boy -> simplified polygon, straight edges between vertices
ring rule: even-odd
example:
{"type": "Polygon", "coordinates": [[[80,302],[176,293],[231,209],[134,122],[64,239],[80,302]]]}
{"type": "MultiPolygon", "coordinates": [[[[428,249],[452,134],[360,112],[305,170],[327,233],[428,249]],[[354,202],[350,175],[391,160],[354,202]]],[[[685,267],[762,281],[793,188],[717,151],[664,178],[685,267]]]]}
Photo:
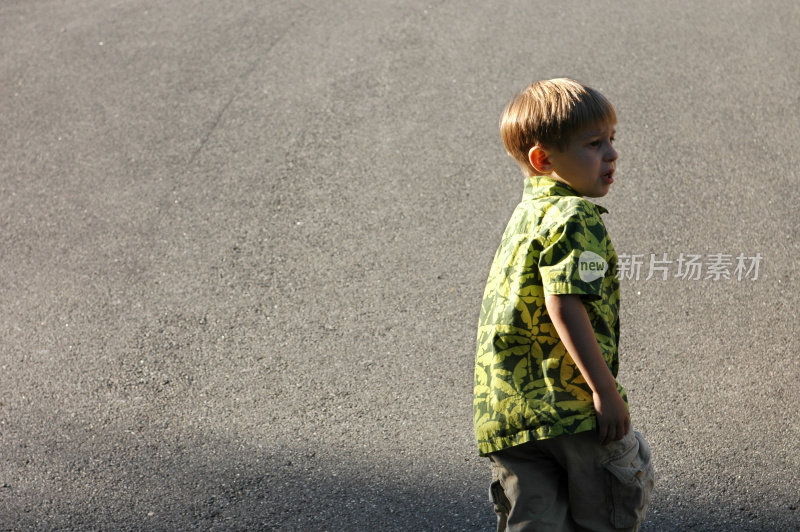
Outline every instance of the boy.
{"type": "Polygon", "coordinates": [[[614,106],[600,93],[568,78],[535,82],[509,103],[499,124],[506,151],[517,160],[526,177],[522,201],[512,215],[494,259],[485,290],[479,322],[475,374],[474,419],[479,452],[491,460],[493,479],[490,491],[498,520],[498,531],[636,530],[643,519],[654,480],[649,449],[641,435],[631,430],[625,390],[618,384],[619,283],[616,277],[617,257],[600,216],[607,210],[582,198],[605,196],[614,180],[617,153],[613,145],[616,121],[614,106]]]}

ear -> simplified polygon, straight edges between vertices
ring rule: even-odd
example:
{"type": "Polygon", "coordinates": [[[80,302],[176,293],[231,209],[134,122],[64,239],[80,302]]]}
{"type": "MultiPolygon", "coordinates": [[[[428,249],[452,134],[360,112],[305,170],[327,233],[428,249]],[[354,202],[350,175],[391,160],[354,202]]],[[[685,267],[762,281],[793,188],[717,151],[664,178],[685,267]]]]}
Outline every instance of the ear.
{"type": "Polygon", "coordinates": [[[537,144],[528,151],[528,160],[532,167],[540,174],[550,174],[553,170],[553,165],[545,148],[537,144]]]}

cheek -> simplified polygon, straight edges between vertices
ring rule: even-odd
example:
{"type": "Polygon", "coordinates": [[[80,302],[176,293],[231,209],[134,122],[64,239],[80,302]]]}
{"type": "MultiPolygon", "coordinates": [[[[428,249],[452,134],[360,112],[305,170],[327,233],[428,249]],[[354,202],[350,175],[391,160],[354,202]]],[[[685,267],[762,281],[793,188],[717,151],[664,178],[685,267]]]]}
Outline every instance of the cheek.
{"type": "Polygon", "coordinates": [[[587,163],[593,165],[597,165],[602,164],[603,160],[602,155],[598,152],[594,152],[587,157],[587,163]]]}
{"type": "Polygon", "coordinates": [[[586,167],[590,167],[597,164],[602,161],[595,153],[591,152],[585,152],[580,155],[580,157],[576,158],[576,162],[581,166],[586,167]]]}

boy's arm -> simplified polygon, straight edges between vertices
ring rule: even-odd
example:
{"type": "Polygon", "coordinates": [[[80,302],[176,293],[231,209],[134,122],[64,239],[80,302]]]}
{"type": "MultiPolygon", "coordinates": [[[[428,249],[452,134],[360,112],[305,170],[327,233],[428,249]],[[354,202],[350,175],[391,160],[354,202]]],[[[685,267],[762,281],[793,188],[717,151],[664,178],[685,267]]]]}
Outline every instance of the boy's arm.
{"type": "Polygon", "coordinates": [[[624,401],[618,392],[615,380],[602,355],[586,310],[579,295],[548,295],[545,299],[545,304],[553,324],[559,336],[593,393],[593,401],[597,416],[598,435],[603,445],[613,440],[620,440],[630,429],[630,418],[624,401]]]}

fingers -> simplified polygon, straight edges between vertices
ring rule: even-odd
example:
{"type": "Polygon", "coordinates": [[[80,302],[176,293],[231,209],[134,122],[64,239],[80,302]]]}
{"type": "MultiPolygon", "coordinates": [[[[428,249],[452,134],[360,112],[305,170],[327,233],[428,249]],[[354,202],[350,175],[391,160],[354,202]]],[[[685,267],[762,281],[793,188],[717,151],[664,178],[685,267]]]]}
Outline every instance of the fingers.
{"type": "Polygon", "coordinates": [[[623,428],[622,424],[614,425],[612,430],[609,430],[608,438],[608,442],[621,440],[624,436],[623,428]]]}
{"type": "Polygon", "coordinates": [[[601,445],[606,445],[612,441],[620,441],[630,430],[630,418],[627,416],[617,423],[609,423],[602,419],[598,419],[598,426],[597,424],[598,435],[601,445]]]}
{"type": "Polygon", "coordinates": [[[598,435],[601,445],[606,445],[609,441],[609,424],[602,420],[598,419],[598,435]]]}
{"type": "Polygon", "coordinates": [[[629,431],[630,427],[630,421],[628,417],[626,417],[618,423],[611,426],[608,431],[607,436],[607,442],[616,441],[622,440],[629,431]]]}

